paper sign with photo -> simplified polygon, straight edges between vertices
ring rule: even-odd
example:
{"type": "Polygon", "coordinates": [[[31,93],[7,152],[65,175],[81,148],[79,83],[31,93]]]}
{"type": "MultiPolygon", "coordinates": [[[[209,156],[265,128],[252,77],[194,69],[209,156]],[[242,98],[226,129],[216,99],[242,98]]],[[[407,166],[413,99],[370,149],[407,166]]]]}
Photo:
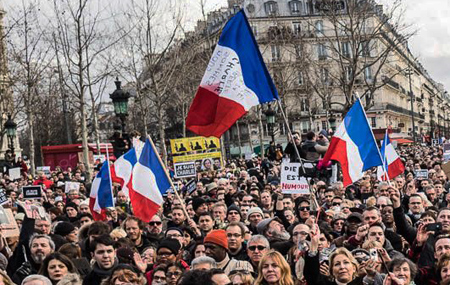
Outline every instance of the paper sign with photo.
{"type": "Polygon", "coordinates": [[[22,191],[24,199],[38,199],[42,198],[42,186],[38,185],[40,186],[24,186],[22,187],[22,191]]]}
{"type": "Polygon", "coordinates": [[[2,236],[7,238],[10,237],[15,237],[20,235],[20,232],[17,224],[14,218],[14,216],[11,210],[12,209],[6,209],[1,206],[0,207],[0,227],[2,231],[2,236]]]}
{"type": "Polygon", "coordinates": [[[2,205],[8,202],[8,197],[7,197],[5,189],[1,188],[0,189],[0,205],[2,205]]]}
{"type": "Polygon", "coordinates": [[[80,183],[78,182],[72,182],[68,181],[66,182],[65,183],[65,193],[67,193],[71,190],[77,190],[77,192],[80,188],[80,183]]]}

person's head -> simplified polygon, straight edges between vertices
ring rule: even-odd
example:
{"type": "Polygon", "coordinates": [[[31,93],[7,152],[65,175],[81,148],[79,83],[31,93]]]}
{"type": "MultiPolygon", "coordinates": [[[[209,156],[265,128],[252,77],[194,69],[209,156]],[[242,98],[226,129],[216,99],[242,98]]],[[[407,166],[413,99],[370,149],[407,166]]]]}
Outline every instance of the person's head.
{"type": "Polygon", "coordinates": [[[183,231],[179,228],[176,228],[175,227],[167,229],[165,236],[166,238],[170,238],[178,240],[182,246],[183,248],[185,240],[183,231]]]}
{"type": "Polygon", "coordinates": [[[175,263],[170,263],[167,265],[166,274],[166,281],[168,285],[176,285],[178,280],[181,276],[186,270],[183,265],[179,262],[173,262],[175,263]]]}
{"type": "Polygon", "coordinates": [[[213,258],[206,256],[199,256],[201,257],[194,258],[191,263],[191,269],[194,270],[210,270],[214,268],[217,268],[217,264],[215,260],[213,258]]]}
{"type": "Polygon", "coordinates": [[[292,236],[294,244],[297,244],[306,240],[309,236],[311,231],[309,226],[305,224],[301,224],[301,223],[295,226],[292,231],[292,236]]]}
{"type": "Polygon", "coordinates": [[[408,203],[409,209],[413,214],[421,214],[423,211],[423,201],[422,197],[418,194],[412,194],[409,200],[409,205],[408,203]]]}
{"type": "Polygon", "coordinates": [[[448,235],[439,235],[436,240],[434,248],[434,256],[436,260],[438,260],[445,254],[450,254],[450,236],[448,235]]]}
{"type": "Polygon", "coordinates": [[[364,210],[363,215],[364,223],[370,225],[375,224],[373,223],[381,222],[381,216],[378,208],[374,207],[369,207],[364,210]]]}
{"type": "Polygon", "coordinates": [[[123,223],[124,228],[125,232],[126,230],[127,236],[133,243],[138,244],[140,243],[142,234],[144,229],[145,225],[139,218],[133,216],[129,216],[123,223]]]}
{"type": "Polygon", "coordinates": [[[149,223],[149,225],[148,230],[149,228],[149,233],[156,235],[160,234],[162,231],[162,220],[160,216],[156,214],[156,215],[153,216],[149,223]]]}
{"type": "Polygon", "coordinates": [[[65,208],[65,212],[67,216],[67,217],[72,218],[76,217],[78,214],[78,207],[75,203],[71,202],[69,203],[67,203],[65,208]]]}
{"type": "Polygon", "coordinates": [[[159,245],[157,249],[157,255],[156,260],[158,264],[169,264],[170,262],[174,262],[178,260],[179,255],[181,247],[181,245],[179,241],[175,239],[169,238],[165,238],[167,239],[162,240],[159,245]]]}
{"type": "Polygon", "coordinates": [[[260,198],[261,200],[261,204],[262,204],[264,208],[269,208],[272,204],[272,197],[269,191],[263,191],[260,198]]]}
{"type": "Polygon", "coordinates": [[[289,265],[283,256],[278,252],[274,250],[271,250],[264,254],[259,263],[258,268],[258,277],[255,283],[258,284],[286,284],[293,285],[294,283],[291,274],[291,270],[289,265]]]}
{"type": "Polygon", "coordinates": [[[74,243],[78,242],[78,229],[74,227],[71,223],[62,221],[58,223],[55,228],[54,231],[55,234],[60,235],[70,242],[74,242],[74,243]]]}
{"type": "Polygon", "coordinates": [[[152,273],[152,281],[151,285],[162,285],[166,284],[166,266],[164,265],[159,265],[155,267],[152,273]]]}
{"type": "Polygon", "coordinates": [[[177,225],[179,225],[183,224],[186,219],[186,217],[185,215],[182,207],[177,206],[172,208],[172,222],[177,225]]]}
{"type": "Polygon", "coordinates": [[[309,218],[310,216],[310,204],[309,200],[303,199],[298,203],[297,212],[297,214],[300,219],[305,220],[309,218]]]}
{"type": "Polygon", "coordinates": [[[40,268],[39,274],[43,275],[49,278],[52,282],[56,283],[69,273],[77,273],[76,268],[70,259],[66,256],[58,252],[55,252],[46,257],[43,262],[40,268]]]}
{"type": "Polygon", "coordinates": [[[376,223],[371,225],[368,232],[367,239],[370,241],[377,241],[382,245],[384,245],[385,241],[385,236],[382,224],[378,223],[376,223]]]}
{"type": "Polygon", "coordinates": [[[206,251],[203,243],[201,242],[197,242],[192,251],[194,259],[195,258],[202,256],[206,256],[205,251],[206,251]]]}
{"type": "MultiPolygon", "coordinates": [[[[241,219],[242,215],[240,209],[234,204],[232,204],[232,205],[228,207],[227,214],[227,218],[228,222],[237,222],[241,221],[241,219]]],[[[248,210],[248,206],[246,209],[248,210]]]]}
{"type": "Polygon", "coordinates": [[[95,238],[91,244],[92,258],[96,263],[102,270],[107,270],[113,267],[115,263],[116,255],[115,250],[113,246],[114,245],[114,241],[110,236],[106,234],[107,235],[102,235],[95,238]]]}
{"type": "Polygon", "coordinates": [[[436,221],[442,223],[442,232],[445,233],[450,233],[450,209],[446,208],[442,208],[444,209],[439,210],[436,221]]]}
{"type": "Polygon", "coordinates": [[[211,280],[213,283],[211,284],[220,285],[229,285],[231,282],[227,274],[221,269],[213,269],[210,271],[211,275],[211,280]]]}
{"type": "Polygon", "coordinates": [[[258,265],[263,255],[269,251],[270,247],[269,240],[268,242],[267,238],[262,235],[253,235],[250,239],[247,244],[247,254],[254,265],[258,265]]]}
{"type": "Polygon", "coordinates": [[[297,132],[293,132],[292,134],[292,138],[295,145],[300,145],[301,143],[301,138],[299,133],[297,132]]]}
{"type": "Polygon", "coordinates": [[[255,280],[254,279],[251,274],[247,274],[243,272],[239,272],[239,271],[235,273],[231,272],[230,273],[230,279],[233,285],[253,285],[255,280]]]}
{"type": "Polygon", "coordinates": [[[394,209],[392,205],[387,205],[381,209],[382,222],[386,225],[392,225],[394,222],[393,209],[394,209]]]}
{"type": "Polygon", "coordinates": [[[81,213],[79,217],[80,225],[81,227],[87,225],[88,225],[94,222],[94,220],[93,216],[89,213],[81,213]]]}
{"type": "Polygon", "coordinates": [[[389,263],[388,267],[389,271],[393,273],[397,278],[404,281],[404,284],[409,284],[413,281],[416,275],[417,271],[417,266],[411,261],[407,258],[395,258],[389,263]]]}
{"type": "Polygon", "coordinates": [[[89,241],[90,242],[92,243],[95,238],[102,235],[109,234],[111,230],[110,226],[106,223],[101,221],[96,221],[89,225],[88,233],[89,241]]]}
{"type": "Polygon", "coordinates": [[[213,218],[209,212],[205,212],[200,214],[198,222],[199,228],[203,231],[207,233],[207,232],[211,231],[214,225],[214,221],[213,218]]]}
{"type": "Polygon", "coordinates": [[[117,204],[120,205],[126,203],[128,199],[127,198],[126,193],[125,195],[124,191],[118,191],[116,198],[117,204]]]}
{"type": "Polygon", "coordinates": [[[207,234],[204,240],[205,252],[206,256],[213,258],[217,262],[221,262],[226,258],[228,250],[228,242],[226,232],[225,230],[213,230],[207,234]]]}
{"type": "Polygon", "coordinates": [[[21,284],[22,285],[53,285],[52,281],[48,278],[42,275],[35,274],[25,277],[21,284]]]}
{"type": "Polygon", "coordinates": [[[219,203],[214,204],[212,208],[213,215],[215,220],[225,221],[226,217],[227,207],[224,203],[219,202],[219,203]]]}
{"type": "Polygon", "coordinates": [[[127,236],[126,231],[121,228],[115,228],[115,229],[111,231],[110,235],[113,240],[116,241],[117,241],[122,238],[126,238],[127,236]]]}
{"type": "Polygon", "coordinates": [[[290,235],[285,229],[281,221],[277,218],[268,218],[263,220],[262,220],[257,226],[258,233],[263,235],[265,236],[270,240],[280,239],[281,240],[288,240],[290,239],[290,235]]]}
{"type": "Polygon", "coordinates": [[[29,245],[31,254],[31,256],[34,262],[38,264],[42,264],[43,260],[52,253],[54,252],[55,248],[55,244],[51,238],[48,235],[44,234],[33,234],[30,239],[29,245]]]}
{"type": "Polygon", "coordinates": [[[35,222],[35,229],[39,230],[44,234],[50,234],[51,230],[51,226],[50,217],[43,219],[36,219],[35,222]]]}
{"type": "Polygon", "coordinates": [[[441,280],[446,280],[450,279],[450,254],[443,254],[439,259],[437,265],[437,271],[441,278],[441,280]]]}
{"type": "Polygon", "coordinates": [[[358,270],[358,263],[351,253],[344,247],[340,247],[331,254],[329,258],[329,262],[330,266],[329,267],[330,275],[337,281],[341,283],[345,283],[346,284],[350,282],[356,277],[358,270]]]}
{"type": "Polygon", "coordinates": [[[129,284],[142,285],[146,284],[146,281],[144,277],[135,269],[130,265],[126,264],[119,264],[112,272],[110,276],[106,281],[105,283],[107,284],[118,285],[129,284]]]}
{"type": "Polygon", "coordinates": [[[247,217],[249,222],[251,226],[256,227],[259,222],[262,221],[263,217],[263,211],[258,207],[252,207],[254,208],[250,208],[247,214],[247,217]]]}

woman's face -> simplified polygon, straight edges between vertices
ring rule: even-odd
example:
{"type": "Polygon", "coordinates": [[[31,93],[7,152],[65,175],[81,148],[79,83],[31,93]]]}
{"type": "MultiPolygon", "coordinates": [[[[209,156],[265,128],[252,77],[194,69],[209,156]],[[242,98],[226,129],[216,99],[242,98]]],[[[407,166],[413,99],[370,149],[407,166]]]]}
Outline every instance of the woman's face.
{"type": "Polygon", "coordinates": [[[445,266],[441,268],[440,273],[442,281],[443,280],[450,278],[450,262],[448,262],[445,266]]]}
{"type": "Polygon", "coordinates": [[[49,278],[53,281],[58,281],[62,279],[68,272],[68,269],[65,264],[60,261],[56,259],[54,259],[49,262],[47,270],[48,270],[49,278]]]}
{"type": "Polygon", "coordinates": [[[205,250],[206,250],[204,245],[202,244],[197,246],[194,254],[195,256],[195,258],[202,256],[203,256],[207,255],[205,254],[205,250]]]}
{"type": "Polygon", "coordinates": [[[142,259],[149,265],[154,263],[154,258],[155,254],[154,249],[150,248],[146,250],[142,253],[142,259]]]}
{"type": "Polygon", "coordinates": [[[404,285],[405,284],[410,284],[411,280],[411,272],[408,263],[406,263],[406,262],[402,264],[393,268],[393,272],[396,277],[405,281],[404,285]]]}
{"type": "Polygon", "coordinates": [[[355,266],[353,265],[348,257],[342,254],[340,254],[335,257],[333,261],[332,270],[332,274],[334,278],[338,281],[342,283],[347,283],[351,281],[352,280],[356,270],[355,266]]]}
{"type": "Polygon", "coordinates": [[[70,242],[74,242],[74,243],[78,242],[78,229],[74,229],[73,231],[66,236],[66,239],[70,242]]]}
{"type": "Polygon", "coordinates": [[[275,283],[279,281],[281,277],[281,269],[275,261],[270,257],[268,257],[266,261],[263,263],[262,268],[262,272],[264,280],[268,283],[275,283]]]}
{"type": "Polygon", "coordinates": [[[168,268],[166,275],[167,284],[170,285],[175,285],[182,274],[182,272],[178,267],[174,266],[168,268]]]}
{"type": "Polygon", "coordinates": [[[327,239],[323,233],[321,233],[319,238],[318,251],[321,252],[324,248],[328,248],[330,245],[330,244],[327,239]]]}
{"type": "Polygon", "coordinates": [[[237,276],[234,276],[232,280],[231,279],[233,285],[242,285],[244,284],[240,275],[235,275],[237,276]]]}

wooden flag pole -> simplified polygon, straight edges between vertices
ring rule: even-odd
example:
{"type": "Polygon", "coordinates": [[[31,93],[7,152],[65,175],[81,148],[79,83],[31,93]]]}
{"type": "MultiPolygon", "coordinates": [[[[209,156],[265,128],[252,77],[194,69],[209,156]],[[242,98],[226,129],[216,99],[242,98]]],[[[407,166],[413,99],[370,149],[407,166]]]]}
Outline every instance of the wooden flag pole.
{"type": "Polygon", "coordinates": [[[169,174],[157,150],[149,134],[147,137],[148,138],[153,149],[160,163],[169,182],[171,186],[174,191],[176,198],[180,201],[182,208],[187,220],[188,220],[189,222],[190,218],[186,209],[185,203],[184,202],[179,195],[178,191],[177,191],[169,174]]]}

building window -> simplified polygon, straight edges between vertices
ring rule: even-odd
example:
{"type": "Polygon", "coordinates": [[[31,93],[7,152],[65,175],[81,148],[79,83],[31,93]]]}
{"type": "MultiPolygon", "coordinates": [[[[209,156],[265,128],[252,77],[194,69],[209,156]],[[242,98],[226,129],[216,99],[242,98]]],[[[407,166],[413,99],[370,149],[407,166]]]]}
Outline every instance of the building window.
{"type": "Polygon", "coordinates": [[[297,58],[301,58],[302,56],[302,49],[303,49],[301,44],[296,44],[295,47],[295,53],[297,58]]]}
{"type": "Polygon", "coordinates": [[[302,132],[305,133],[309,131],[310,129],[310,122],[308,121],[302,121],[301,124],[302,132]]]}
{"type": "Polygon", "coordinates": [[[353,71],[352,67],[348,66],[344,68],[345,70],[345,78],[346,82],[350,82],[353,78],[353,71]]]}
{"type": "Polygon", "coordinates": [[[365,41],[361,43],[361,55],[364,57],[369,57],[371,56],[370,49],[370,41],[365,41]]]}
{"type": "Polygon", "coordinates": [[[294,22],[293,25],[293,31],[295,35],[300,35],[301,31],[301,24],[298,22],[294,22]]]}
{"type": "Polygon", "coordinates": [[[327,68],[321,68],[320,71],[320,76],[322,83],[327,84],[329,83],[329,72],[327,68]]]}
{"type": "Polygon", "coordinates": [[[326,46],[324,44],[320,44],[316,47],[318,47],[318,59],[321,60],[325,60],[327,57],[327,53],[326,46]]]}
{"type": "Polygon", "coordinates": [[[277,45],[271,45],[272,59],[272,61],[280,61],[281,57],[280,51],[280,47],[277,45]]]}
{"type": "Polygon", "coordinates": [[[323,35],[323,21],[321,20],[319,20],[315,22],[315,29],[316,35],[323,35]]]}
{"type": "Polygon", "coordinates": [[[302,10],[302,3],[298,1],[293,1],[289,2],[289,3],[291,14],[301,14],[302,10]]]}
{"type": "Polygon", "coordinates": [[[269,1],[264,4],[266,14],[269,15],[275,15],[278,11],[278,4],[274,1],[269,1]]]}
{"type": "Polygon", "coordinates": [[[371,117],[371,127],[374,128],[376,127],[376,117],[371,117]]]}
{"type": "Polygon", "coordinates": [[[300,86],[304,85],[304,82],[303,73],[300,71],[298,75],[298,85],[300,86]]]}
{"type": "Polygon", "coordinates": [[[342,56],[348,58],[352,57],[351,56],[351,47],[349,42],[344,42],[340,45],[342,45],[342,56]]]}
{"type": "Polygon", "coordinates": [[[307,111],[307,102],[306,98],[301,98],[300,110],[303,112],[307,111]]]}
{"type": "Polygon", "coordinates": [[[322,123],[322,128],[323,130],[327,130],[327,122],[325,121],[320,122],[322,123]]]}
{"type": "Polygon", "coordinates": [[[258,35],[257,26],[253,25],[251,26],[252,30],[252,31],[255,37],[258,35]]]}
{"type": "Polygon", "coordinates": [[[366,66],[364,70],[364,74],[366,81],[372,81],[373,79],[372,71],[370,66],[366,66]]]}

